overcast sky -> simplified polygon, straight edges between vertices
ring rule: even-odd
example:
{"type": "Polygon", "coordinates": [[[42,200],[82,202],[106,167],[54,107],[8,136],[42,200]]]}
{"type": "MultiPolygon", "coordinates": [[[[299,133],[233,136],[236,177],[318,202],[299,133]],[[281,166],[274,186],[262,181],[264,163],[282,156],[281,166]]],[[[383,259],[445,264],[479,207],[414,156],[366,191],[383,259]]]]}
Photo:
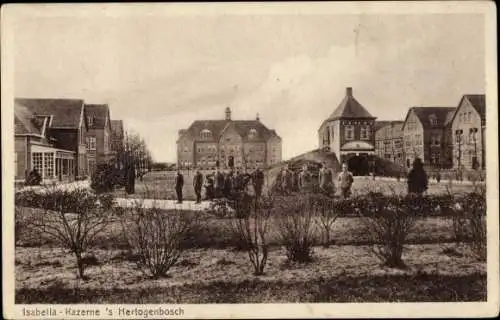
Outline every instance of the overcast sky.
{"type": "Polygon", "coordinates": [[[125,17],[97,15],[93,17],[29,17],[18,19],[15,25],[15,96],[32,98],[81,98],[90,103],[110,103],[112,119],[124,119],[125,126],[143,135],[157,161],[175,161],[177,131],[197,119],[223,119],[225,106],[231,107],[234,119],[250,119],[259,113],[263,124],[276,130],[283,140],[283,157],[287,158],[317,147],[317,130],[322,121],[331,114],[343,98],[347,86],[353,87],[354,95],[364,107],[380,120],[403,119],[409,107],[417,105],[441,106],[456,106],[463,93],[485,93],[484,26],[482,15],[289,15],[159,16],[133,16],[125,17]]]}

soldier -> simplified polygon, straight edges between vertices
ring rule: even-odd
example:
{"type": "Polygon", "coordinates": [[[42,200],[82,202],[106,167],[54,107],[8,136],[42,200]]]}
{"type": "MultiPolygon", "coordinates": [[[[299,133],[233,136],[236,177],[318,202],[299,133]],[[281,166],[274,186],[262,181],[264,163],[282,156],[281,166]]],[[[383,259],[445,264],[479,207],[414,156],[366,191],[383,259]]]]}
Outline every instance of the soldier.
{"type": "Polygon", "coordinates": [[[254,172],[252,182],[253,180],[256,197],[260,197],[261,196],[265,178],[264,175],[263,171],[259,168],[256,168],[258,169],[254,172]]]}
{"type": "Polygon", "coordinates": [[[342,163],[342,170],[338,177],[338,179],[340,186],[341,191],[341,195],[344,199],[349,197],[351,193],[351,189],[353,181],[353,177],[352,172],[348,171],[348,167],[346,163],[342,163]]]}
{"type": "Polygon", "coordinates": [[[293,182],[293,178],[292,173],[289,169],[288,165],[286,165],[283,171],[282,178],[282,190],[285,194],[289,194],[292,192],[293,182]]]}
{"type": "Polygon", "coordinates": [[[203,184],[203,176],[200,171],[198,167],[196,170],[195,176],[193,178],[193,185],[196,196],[196,203],[201,203],[201,191],[203,184]]]}
{"type": "Polygon", "coordinates": [[[224,187],[225,183],[225,179],[223,173],[218,170],[217,169],[215,176],[215,197],[217,198],[222,197],[224,187]]]}
{"type": "Polygon", "coordinates": [[[335,192],[335,187],[333,181],[333,174],[331,170],[326,166],[326,163],[323,163],[319,172],[319,185],[320,189],[324,194],[329,196],[334,194],[335,192]]]}
{"type": "Polygon", "coordinates": [[[312,192],[313,188],[312,175],[308,168],[307,164],[304,164],[302,170],[299,175],[299,188],[301,192],[312,192]]]}
{"type": "Polygon", "coordinates": [[[226,176],[224,182],[223,193],[225,198],[230,198],[232,194],[233,184],[233,174],[231,170],[226,176]]]}
{"type": "Polygon", "coordinates": [[[207,174],[206,179],[205,190],[205,198],[208,200],[212,200],[214,197],[214,175],[207,174]]]}
{"type": "Polygon", "coordinates": [[[183,192],[184,178],[180,171],[178,169],[175,181],[175,186],[178,202],[179,204],[183,202],[183,192]]]}

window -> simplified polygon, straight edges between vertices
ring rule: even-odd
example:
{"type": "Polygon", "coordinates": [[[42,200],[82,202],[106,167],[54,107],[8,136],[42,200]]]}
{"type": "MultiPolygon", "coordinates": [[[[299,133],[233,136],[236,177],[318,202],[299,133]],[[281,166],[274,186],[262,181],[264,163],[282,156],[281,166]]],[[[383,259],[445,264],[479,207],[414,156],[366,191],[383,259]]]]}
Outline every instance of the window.
{"type": "Polygon", "coordinates": [[[430,156],[430,163],[433,164],[439,164],[440,162],[440,153],[438,152],[432,152],[430,156]]]}
{"type": "Polygon", "coordinates": [[[472,145],[473,144],[477,142],[477,135],[478,129],[476,128],[470,128],[469,131],[469,141],[472,145]]]}
{"type": "Polygon", "coordinates": [[[91,150],[96,150],[96,137],[88,137],[88,149],[91,150]]]}
{"type": "Polygon", "coordinates": [[[89,116],[87,117],[88,123],[88,127],[92,127],[93,126],[93,122],[94,118],[93,116],[89,116]]]}
{"type": "Polygon", "coordinates": [[[211,131],[207,129],[203,129],[200,133],[200,135],[201,139],[206,140],[208,140],[212,138],[212,133],[211,131]]]}
{"type": "Polygon", "coordinates": [[[459,144],[462,143],[463,137],[462,138],[463,132],[463,130],[456,130],[455,135],[455,143],[459,144]]]}
{"type": "Polygon", "coordinates": [[[43,166],[42,168],[43,162],[43,154],[40,152],[33,152],[32,155],[32,170],[37,170],[40,175],[41,175],[43,171],[43,166]]]}
{"type": "Polygon", "coordinates": [[[434,146],[439,146],[441,142],[441,136],[439,135],[432,135],[431,138],[431,145],[434,146]]]}
{"type": "Polygon", "coordinates": [[[354,138],[354,126],[350,125],[347,125],[345,128],[345,139],[348,140],[353,140],[354,138]]]}
{"type": "Polygon", "coordinates": [[[44,176],[47,177],[53,177],[54,175],[54,153],[50,152],[46,153],[44,153],[44,165],[43,163],[44,169],[44,176]]]}
{"type": "Polygon", "coordinates": [[[370,138],[370,129],[372,129],[368,126],[362,126],[360,129],[360,139],[363,140],[369,140],[370,138]]]}
{"type": "Polygon", "coordinates": [[[257,130],[253,128],[249,130],[249,134],[248,135],[249,139],[253,139],[257,137],[257,130]]]}
{"type": "Polygon", "coordinates": [[[399,140],[395,140],[394,142],[395,148],[400,148],[402,147],[402,143],[401,140],[397,139],[399,140]]]}
{"type": "Polygon", "coordinates": [[[432,126],[437,126],[438,123],[436,115],[433,114],[429,116],[429,120],[432,126]]]}
{"type": "Polygon", "coordinates": [[[108,152],[109,148],[109,137],[107,132],[105,130],[104,132],[104,151],[107,152],[108,152]]]}

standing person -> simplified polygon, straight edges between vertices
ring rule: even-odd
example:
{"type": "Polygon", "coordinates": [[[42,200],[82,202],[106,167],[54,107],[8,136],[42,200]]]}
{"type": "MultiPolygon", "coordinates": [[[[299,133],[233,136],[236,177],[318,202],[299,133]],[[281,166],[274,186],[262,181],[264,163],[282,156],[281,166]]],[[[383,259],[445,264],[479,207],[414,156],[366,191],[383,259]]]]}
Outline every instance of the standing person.
{"type": "Polygon", "coordinates": [[[416,158],[413,163],[413,166],[408,175],[407,184],[408,182],[408,193],[415,194],[420,196],[427,190],[428,186],[428,178],[423,166],[422,160],[420,158],[416,158]]]}
{"type": "Polygon", "coordinates": [[[279,170],[277,174],[276,178],[274,182],[273,189],[276,193],[280,194],[282,191],[282,178],[283,170],[279,170]]]}
{"type": "Polygon", "coordinates": [[[297,170],[293,170],[292,173],[292,191],[295,192],[299,191],[299,172],[297,170]]]}
{"type": "Polygon", "coordinates": [[[261,196],[265,178],[264,175],[263,171],[259,168],[258,167],[256,171],[255,171],[253,176],[254,176],[252,180],[253,180],[256,197],[260,197],[261,196]]]}
{"type": "Polygon", "coordinates": [[[136,176],[135,167],[133,163],[128,166],[127,175],[127,182],[126,191],[128,194],[132,194],[135,193],[135,182],[136,176]]]}
{"type": "Polygon", "coordinates": [[[282,189],[284,193],[288,195],[289,194],[292,192],[293,182],[293,175],[290,169],[289,169],[288,165],[286,165],[283,172],[282,177],[282,189]]]}
{"type": "Polygon", "coordinates": [[[178,169],[175,181],[175,186],[178,202],[179,204],[183,202],[183,192],[184,178],[180,171],[178,169]]]}
{"type": "Polygon", "coordinates": [[[212,200],[214,197],[214,176],[212,175],[207,174],[206,178],[205,189],[205,198],[208,200],[212,200]]]}
{"type": "Polygon", "coordinates": [[[313,186],[312,175],[308,168],[307,164],[304,164],[302,170],[299,175],[299,188],[301,192],[312,192],[313,190],[313,186]]]}
{"type": "Polygon", "coordinates": [[[223,193],[224,197],[228,198],[228,199],[230,198],[232,194],[233,180],[233,174],[231,170],[230,172],[226,174],[225,180],[224,182],[223,193]]]}
{"type": "Polygon", "coordinates": [[[200,171],[198,167],[196,170],[196,172],[193,178],[193,185],[196,196],[196,203],[201,203],[201,194],[203,183],[203,176],[200,171]]]}
{"type": "Polygon", "coordinates": [[[348,170],[348,166],[345,162],[342,165],[342,170],[338,177],[339,185],[340,183],[341,194],[342,198],[346,199],[350,197],[351,193],[351,189],[353,181],[353,177],[352,173],[348,170]]]}
{"type": "Polygon", "coordinates": [[[325,195],[330,196],[334,194],[335,192],[335,186],[333,182],[333,174],[331,170],[326,165],[326,163],[323,163],[319,173],[319,181],[320,191],[324,193],[325,195]]]}
{"type": "Polygon", "coordinates": [[[222,195],[224,187],[224,183],[225,181],[223,173],[221,172],[217,169],[216,173],[215,174],[215,197],[218,198],[222,197],[222,195]]]}

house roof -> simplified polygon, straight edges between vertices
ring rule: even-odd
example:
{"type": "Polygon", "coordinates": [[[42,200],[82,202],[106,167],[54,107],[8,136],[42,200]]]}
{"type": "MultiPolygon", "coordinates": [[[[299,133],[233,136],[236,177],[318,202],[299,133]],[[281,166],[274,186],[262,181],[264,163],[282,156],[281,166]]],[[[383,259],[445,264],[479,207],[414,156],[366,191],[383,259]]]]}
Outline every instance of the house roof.
{"type": "Polygon", "coordinates": [[[33,134],[42,135],[42,127],[33,114],[28,108],[15,102],[14,112],[14,116],[15,134],[33,134]]]}
{"type": "Polygon", "coordinates": [[[274,130],[269,129],[258,120],[195,120],[186,131],[179,131],[179,134],[183,136],[189,134],[196,139],[198,139],[202,130],[209,130],[213,136],[213,140],[219,140],[223,133],[229,126],[233,126],[236,131],[241,137],[244,140],[248,140],[248,135],[251,129],[255,129],[257,133],[257,139],[266,141],[273,136],[279,137],[274,130]]]}
{"type": "Polygon", "coordinates": [[[334,111],[326,120],[334,120],[342,118],[367,118],[374,119],[377,117],[373,117],[352,95],[352,88],[346,88],[346,94],[344,98],[339,105],[334,111]]]}
{"type": "Polygon", "coordinates": [[[104,129],[106,123],[109,119],[109,108],[107,104],[85,104],[85,109],[86,115],[89,119],[89,117],[93,118],[92,125],[89,127],[92,129],[104,129]]]}
{"type": "Polygon", "coordinates": [[[486,111],[485,94],[467,94],[463,96],[465,97],[463,98],[467,99],[470,103],[476,110],[479,114],[483,122],[484,121],[485,123],[486,117],[486,111]]]}
{"type": "Polygon", "coordinates": [[[111,125],[111,130],[113,134],[118,136],[122,136],[124,133],[123,121],[121,120],[112,120],[110,121],[111,125]]]}
{"type": "Polygon", "coordinates": [[[15,101],[16,108],[20,106],[24,107],[30,111],[35,116],[40,115],[49,116],[49,115],[53,116],[51,127],[54,128],[78,128],[83,110],[83,100],[77,99],[38,99],[16,98],[15,101]]]}
{"type": "Polygon", "coordinates": [[[430,107],[412,107],[409,111],[405,120],[405,124],[409,114],[413,111],[420,121],[424,129],[428,129],[438,127],[442,127],[448,125],[457,107],[450,107],[432,106],[430,107]],[[435,116],[437,120],[437,125],[432,125],[430,120],[432,116],[435,116]]]}
{"type": "Polygon", "coordinates": [[[374,126],[374,131],[376,131],[386,126],[391,124],[396,126],[397,125],[401,127],[403,126],[404,121],[397,120],[382,120],[380,121],[375,121],[374,126]]]}

